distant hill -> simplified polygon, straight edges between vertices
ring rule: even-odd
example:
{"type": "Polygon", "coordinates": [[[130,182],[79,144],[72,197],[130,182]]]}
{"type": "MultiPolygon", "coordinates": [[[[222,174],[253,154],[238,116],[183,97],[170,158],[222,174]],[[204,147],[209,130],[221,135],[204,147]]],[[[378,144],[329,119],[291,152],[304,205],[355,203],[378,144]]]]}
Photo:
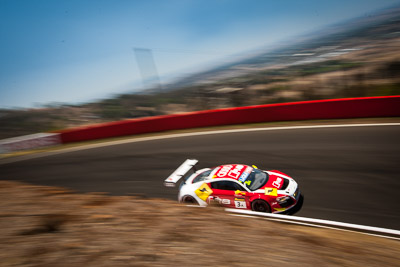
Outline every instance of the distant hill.
{"type": "Polygon", "coordinates": [[[0,139],[43,131],[47,131],[101,122],[113,121],[122,119],[228,107],[297,101],[336,98],[390,95],[400,95],[400,5],[366,17],[358,18],[337,24],[305,36],[296,37],[293,41],[272,50],[259,49],[251,56],[198,73],[170,84],[164,84],[162,90],[159,88],[138,93],[121,95],[117,97],[83,105],[56,105],[40,109],[22,110],[0,110],[0,139]]]}
{"type": "Polygon", "coordinates": [[[394,38],[400,36],[400,6],[396,6],[391,8],[382,10],[372,15],[353,19],[319,30],[308,35],[295,38],[288,44],[273,50],[259,51],[250,57],[216,67],[207,71],[201,72],[190,76],[170,84],[163,85],[164,90],[172,90],[187,86],[199,84],[217,82],[228,77],[235,77],[257,72],[269,66],[281,65],[286,66],[297,63],[301,63],[306,64],[312,62],[316,58],[320,57],[324,60],[324,54],[331,53],[341,53],[345,49],[353,49],[360,46],[367,45],[377,40],[382,40],[394,38]]]}

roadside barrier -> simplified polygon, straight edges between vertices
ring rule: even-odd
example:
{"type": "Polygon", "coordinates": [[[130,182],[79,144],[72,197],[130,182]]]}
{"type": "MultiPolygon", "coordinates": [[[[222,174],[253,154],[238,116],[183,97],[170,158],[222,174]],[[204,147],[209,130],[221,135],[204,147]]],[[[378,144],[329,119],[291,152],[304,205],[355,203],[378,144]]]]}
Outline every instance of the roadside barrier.
{"type": "Polygon", "coordinates": [[[11,153],[17,151],[32,149],[37,149],[50,146],[61,144],[60,134],[56,133],[36,133],[38,134],[33,134],[0,140],[0,154],[7,153],[11,153]]]}
{"type": "Polygon", "coordinates": [[[192,112],[172,115],[159,116],[125,120],[57,131],[63,143],[75,142],[121,136],[185,129],[226,125],[267,122],[284,121],[331,119],[365,118],[370,117],[396,117],[400,116],[400,96],[387,96],[383,97],[371,97],[309,101],[262,105],[192,112]]]}

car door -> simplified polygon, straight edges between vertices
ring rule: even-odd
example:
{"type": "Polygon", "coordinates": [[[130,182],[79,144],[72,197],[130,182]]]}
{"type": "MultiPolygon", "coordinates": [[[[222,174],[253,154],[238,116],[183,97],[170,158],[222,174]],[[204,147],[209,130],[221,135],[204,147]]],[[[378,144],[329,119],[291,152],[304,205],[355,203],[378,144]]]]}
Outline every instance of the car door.
{"type": "Polygon", "coordinates": [[[210,182],[209,186],[213,192],[211,198],[212,199],[219,202],[222,205],[231,208],[237,208],[246,209],[248,208],[247,191],[240,185],[236,181],[222,180],[217,180],[210,182]]]}

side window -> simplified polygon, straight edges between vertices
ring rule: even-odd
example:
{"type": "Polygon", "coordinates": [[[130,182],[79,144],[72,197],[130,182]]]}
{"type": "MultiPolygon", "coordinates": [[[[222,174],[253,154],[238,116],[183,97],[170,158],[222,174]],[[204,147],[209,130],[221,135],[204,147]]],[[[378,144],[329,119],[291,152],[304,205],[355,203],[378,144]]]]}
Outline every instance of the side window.
{"type": "Polygon", "coordinates": [[[247,190],[245,189],[240,185],[236,183],[235,182],[236,190],[245,191],[247,190]]]}
{"type": "Polygon", "coordinates": [[[202,181],[208,178],[208,177],[211,172],[211,170],[208,170],[200,174],[195,178],[193,179],[192,183],[196,183],[197,182],[202,181]]]}
{"type": "Polygon", "coordinates": [[[237,191],[235,190],[245,191],[245,189],[238,184],[234,182],[228,181],[216,181],[211,183],[211,188],[215,189],[226,190],[237,191]]]}

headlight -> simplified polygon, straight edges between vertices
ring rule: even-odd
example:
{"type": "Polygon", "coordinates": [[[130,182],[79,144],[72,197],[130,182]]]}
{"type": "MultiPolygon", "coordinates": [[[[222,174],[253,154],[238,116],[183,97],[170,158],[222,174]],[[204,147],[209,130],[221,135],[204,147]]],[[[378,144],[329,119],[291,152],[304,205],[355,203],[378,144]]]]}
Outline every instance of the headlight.
{"type": "Polygon", "coordinates": [[[290,200],[290,197],[288,196],[280,196],[282,197],[278,197],[276,198],[277,202],[281,204],[286,202],[286,201],[290,200]]]}
{"type": "Polygon", "coordinates": [[[284,208],[288,207],[294,204],[295,202],[296,201],[292,198],[288,196],[280,196],[282,197],[277,197],[276,199],[280,206],[284,208]]]}

